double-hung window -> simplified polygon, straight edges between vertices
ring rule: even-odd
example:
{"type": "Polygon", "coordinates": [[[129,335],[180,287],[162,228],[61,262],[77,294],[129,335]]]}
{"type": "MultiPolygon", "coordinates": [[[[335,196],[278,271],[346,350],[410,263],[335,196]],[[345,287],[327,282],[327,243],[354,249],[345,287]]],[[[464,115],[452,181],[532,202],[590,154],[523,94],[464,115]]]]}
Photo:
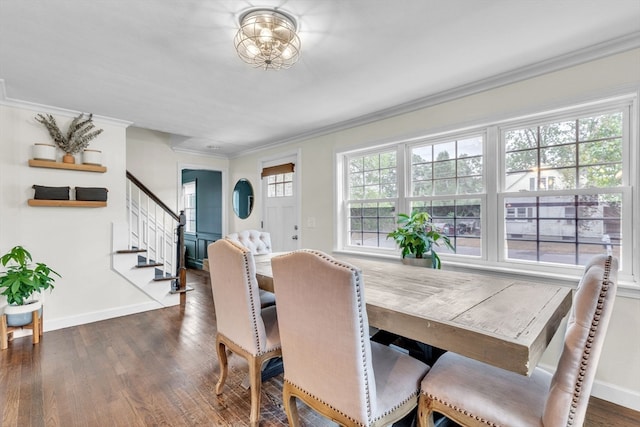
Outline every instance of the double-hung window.
{"type": "Polygon", "coordinates": [[[393,230],[395,223],[396,208],[398,203],[397,166],[397,148],[392,148],[371,153],[351,155],[346,157],[346,185],[347,241],[347,246],[357,247],[394,249],[394,241],[386,239],[386,235],[393,230]]]}
{"type": "MultiPolygon", "coordinates": [[[[407,147],[408,157],[407,162],[410,167],[409,192],[403,205],[406,212],[425,211],[429,213],[432,221],[451,241],[456,248],[456,253],[479,256],[481,252],[481,221],[483,209],[485,188],[483,167],[484,135],[475,135],[432,141],[427,141],[407,147]]],[[[445,247],[440,247],[439,252],[451,252],[445,247]]]]}
{"type": "Polygon", "coordinates": [[[552,273],[576,273],[597,253],[611,253],[619,258],[623,280],[633,280],[634,270],[640,268],[635,252],[640,231],[632,219],[633,210],[640,210],[640,201],[633,199],[633,183],[639,180],[638,149],[632,143],[638,124],[632,113],[636,107],[634,98],[622,98],[500,122],[475,129],[395,142],[369,149],[365,148],[338,154],[339,187],[339,225],[337,249],[394,256],[398,253],[393,241],[385,236],[396,227],[397,214],[418,210],[429,212],[433,221],[450,239],[456,248],[454,253],[443,246],[438,249],[446,262],[552,273]]]}
{"type": "Polygon", "coordinates": [[[503,259],[574,265],[584,265],[592,256],[605,250],[619,257],[623,241],[622,229],[624,205],[628,202],[623,184],[625,168],[623,161],[625,126],[627,121],[624,108],[615,108],[609,111],[598,111],[590,114],[577,112],[561,118],[535,121],[501,128],[501,145],[504,149],[503,179],[500,197],[505,211],[503,259]]]}

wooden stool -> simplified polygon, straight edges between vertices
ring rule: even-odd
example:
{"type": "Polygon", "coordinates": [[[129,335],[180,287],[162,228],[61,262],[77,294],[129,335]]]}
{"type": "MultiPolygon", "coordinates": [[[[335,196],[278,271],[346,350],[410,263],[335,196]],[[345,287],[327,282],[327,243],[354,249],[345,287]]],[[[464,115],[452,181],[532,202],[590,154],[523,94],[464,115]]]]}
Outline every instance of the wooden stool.
{"type": "Polygon", "coordinates": [[[18,306],[8,306],[3,307],[3,311],[0,317],[0,349],[4,350],[8,348],[8,342],[13,339],[13,331],[21,329],[33,329],[33,344],[38,344],[43,332],[43,316],[41,316],[40,311],[42,308],[42,301],[37,301],[26,305],[18,306]],[[21,314],[28,313],[31,312],[32,318],[31,322],[27,324],[18,326],[8,326],[7,321],[7,315],[14,314],[21,314]]]}

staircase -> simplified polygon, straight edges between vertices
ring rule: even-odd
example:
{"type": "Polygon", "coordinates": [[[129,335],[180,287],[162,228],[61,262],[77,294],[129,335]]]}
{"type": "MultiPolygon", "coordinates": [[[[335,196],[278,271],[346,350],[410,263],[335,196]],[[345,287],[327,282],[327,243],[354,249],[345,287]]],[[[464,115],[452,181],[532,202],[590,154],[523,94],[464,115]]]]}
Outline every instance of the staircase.
{"type": "Polygon", "coordinates": [[[127,171],[127,222],[113,224],[112,235],[112,266],[114,270],[158,303],[159,308],[186,303],[185,293],[193,289],[186,287],[186,270],[184,262],[184,244],[183,233],[184,223],[181,216],[173,212],[137,179],[127,171]]]}

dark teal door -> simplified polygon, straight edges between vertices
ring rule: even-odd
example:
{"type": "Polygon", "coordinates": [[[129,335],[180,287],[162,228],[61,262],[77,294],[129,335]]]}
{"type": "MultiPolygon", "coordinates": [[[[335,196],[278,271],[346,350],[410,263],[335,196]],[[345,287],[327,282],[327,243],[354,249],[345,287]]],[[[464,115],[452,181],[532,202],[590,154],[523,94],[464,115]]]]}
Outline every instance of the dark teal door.
{"type": "Polygon", "coordinates": [[[182,173],[182,183],[196,182],[196,194],[195,201],[196,210],[195,215],[196,219],[195,230],[185,233],[185,242],[186,252],[185,259],[187,268],[202,269],[203,259],[207,257],[207,246],[222,237],[222,179],[221,172],[217,171],[195,170],[184,169],[182,173]]]}

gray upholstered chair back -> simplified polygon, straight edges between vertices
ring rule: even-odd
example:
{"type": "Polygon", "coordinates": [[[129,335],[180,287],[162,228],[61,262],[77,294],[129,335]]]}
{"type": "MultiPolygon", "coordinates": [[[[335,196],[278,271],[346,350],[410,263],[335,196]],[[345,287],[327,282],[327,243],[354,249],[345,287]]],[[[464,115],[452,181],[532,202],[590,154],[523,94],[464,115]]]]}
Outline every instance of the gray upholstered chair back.
{"type": "Polygon", "coordinates": [[[230,240],[222,239],[208,245],[208,256],[210,267],[211,283],[216,315],[218,332],[234,340],[238,345],[254,355],[260,354],[265,350],[266,336],[265,328],[261,314],[261,307],[253,254],[244,246],[230,240]]]}
{"type": "Polygon", "coordinates": [[[254,230],[247,230],[230,234],[226,236],[227,239],[239,242],[246,247],[255,255],[267,254],[272,252],[272,246],[269,232],[254,230]]]}
{"type": "Polygon", "coordinates": [[[617,259],[606,255],[600,255],[593,258],[585,268],[584,274],[575,293],[572,309],[569,315],[564,347],[555,373],[552,379],[543,417],[543,425],[548,426],[558,425],[575,426],[582,426],[583,424],[596,371],[616,295],[618,264],[617,259]]]}
{"type": "Polygon", "coordinates": [[[368,323],[363,292],[364,288],[360,270],[350,265],[340,262],[319,251],[299,251],[272,259],[275,291],[278,299],[278,318],[285,370],[285,380],[314,396],[319,397],[328,405],[353,418],[361,425],[367,425],[372,413],[375,413],[376,389],[372,365],[368,323]]]}

